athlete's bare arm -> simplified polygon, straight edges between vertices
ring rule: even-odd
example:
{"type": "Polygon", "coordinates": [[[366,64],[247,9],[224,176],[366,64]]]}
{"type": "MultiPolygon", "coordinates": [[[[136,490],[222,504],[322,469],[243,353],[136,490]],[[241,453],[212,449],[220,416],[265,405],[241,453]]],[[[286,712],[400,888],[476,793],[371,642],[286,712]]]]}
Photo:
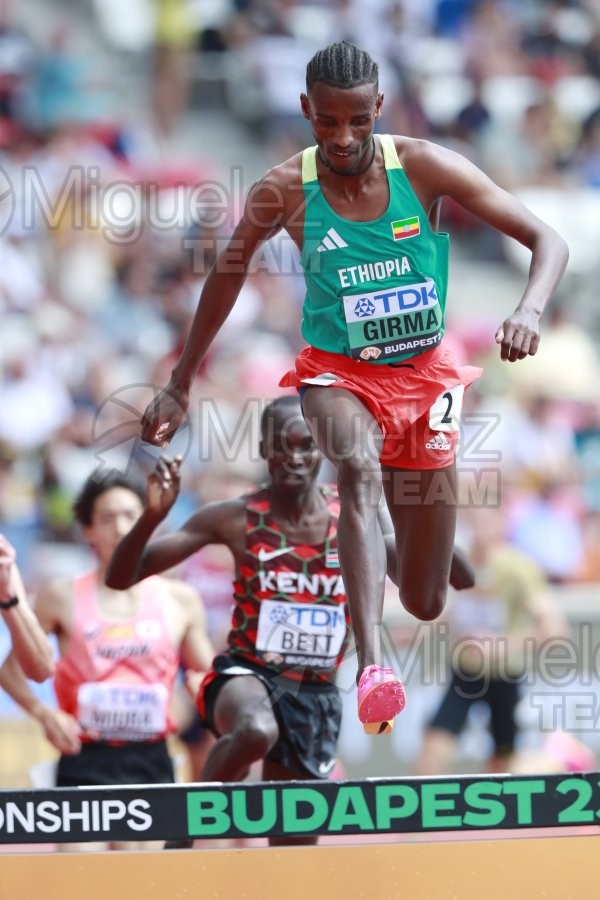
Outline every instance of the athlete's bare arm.
{"type": "Polygon", "coordinates": [[[183,582],[169,579],[162,579],[170,582],[169,589],[177,606],[181,619],[182,628],[181,639],[181,664],[186,669],[203,672],[209,669],[214,656],[214,650],[207,636],[206,615],[201,599],[193,588],[183,582]]]}
{"type": "MultiPolygon", "coordinates": [[[[34,695],[13,651],[11,652],[0,669],[0,687],[25,711],[41,725],[49,742],[62,753],[75,754],[80,751],[81,745],[79,737],[81,730],[76,720],[66,712],[47,705],[34,695]]],[[[36,610],[41,626],[46,633],[53,633],[57,635],[62,652],[68,643],[72,616],[73,590],[72,582],[60,581],[49,585],[40,592],[37,599],[36,610]]]]}
{"type": "Polygon", "coordinates": [[[57,637],[61,654],[66,649],[69,640],[72,621],[74,600],[73,581],[69,579],[59,579],[44,585],[38,593],[36,604],[36,612],[42,628],[46,634],[53,634],[57,637]]]}
{"type": "Polygon", "coordinates": [[[172,568],[205,546],[212,544],[226,544],[233,550],[235,530],[243,531],[244,507],[242,501],[234,500],[208,504],[191,518],[176,532],[161,536],[148,543],[152,534],[161,520],[144,513],[129,533],[120,541],[107,568],[105,582],[109,588],[124,590],[144,579],[172,568]]]}
{"type": "Polygon", "coordinates": [[[242,499],[210,503],[197,512],[176,532],[162,536],[149,543],[152,534],[171,508],[179,492],[179,460],[167,460],[163,458],[149,477],[148,503],[141,517],[128,534],[123,537],[116,549],[107,568],[105,582],[109,588],[124,590],[147,577],[166,571],[184,560],[208,544],[224,544],[230,547],[236,560],[241,559],[245,530],[245,508],[242,499]]]}
{"type": "Polygon", "coordinates": [[[300,163],[297,156],[269,171],[249,192],[243,215],[227,245],[217,258],[205,281],[191,328],[181,355],[173,371],[169,383],[148,406],[142,419],[142,439],[164,447],[183,422],[189,403],[189,392],[199,365],[215,337],[230,313],[245,281],[252,258],[258,247],[285,226],[296,241],[300,240],[301,228],[297,223],[298,209],[303,207],[302,189],[297,189],[300,176],[300,163]]]}
{"type": "Polygon", "coordinates": [[[568,261],[568,246],[561,236],[524,206],[518,199],[498,186],[484,173],[464,157],[448,149],[426,141],[403,138],[395,138],[400,159],[412,186],[428,215],[443,196],[449,196],[471,213],[497,230],[518,241],[531,251],[532,257],[527,286],[513,314],[508,317],[496,332],[496,340],[501,346],[501,359],[514,361],[536,353],[540,338],[539,322],[545,306],[559,283],[568,261]]]}
{"type": "Polygon", "coordinates": [[[9,631],[13,652],[27,677],[41,683],[52,674],[54,665],[52,649],[37,617],[29,605],[24,585],[16,563],[16,552],[4,535],[0,534],[0,600],[9,606],[2,610],[2,617],[9,631]]]}

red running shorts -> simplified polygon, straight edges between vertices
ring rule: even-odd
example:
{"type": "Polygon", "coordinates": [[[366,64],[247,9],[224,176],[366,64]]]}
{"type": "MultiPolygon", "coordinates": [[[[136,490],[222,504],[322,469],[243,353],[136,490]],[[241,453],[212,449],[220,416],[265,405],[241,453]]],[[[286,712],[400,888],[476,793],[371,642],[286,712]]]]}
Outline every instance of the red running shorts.
{"type": "Polygon", "coordinates": [[[460,415],[464,390],[481,375],[482,370],[474,366],[459,366],[450,350],[438,346],[400,364],[373,364],[310,347],[306,348],[296,357],[294,369],[286,373],[279,382],[281,387],[294,387],[303,393],[302,389],[314,386],[343,389],[359,397],[373,415],[381,430],[383,438],[380,460],[383,465],[397,468],[415,470],[444,468],[454,461],[460,433],[460,415]]]}

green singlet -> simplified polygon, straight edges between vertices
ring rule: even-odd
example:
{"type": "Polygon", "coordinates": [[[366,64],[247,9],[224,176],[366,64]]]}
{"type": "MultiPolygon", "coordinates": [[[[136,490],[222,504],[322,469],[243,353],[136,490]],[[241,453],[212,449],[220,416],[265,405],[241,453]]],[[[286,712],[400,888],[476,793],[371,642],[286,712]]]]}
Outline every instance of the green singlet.
{"type": "Polygon", "coordinates": [[[303,188],[306,201],[302,256],[307,292],[303,308],[302,333],[307,343],[319,349],[375,363],[391,363],[409,359],[438,345],[443,337],[448,276],[449,234],[432,231],[427,217],[400,163],[392,135],[380,135],[379,139],[383,151],[390,196],[387,211],[375,220],[356,222],[342,218],[329,205],[319,186],[316,162],[316,146],[303,152],[302,169],[303,188]]]}

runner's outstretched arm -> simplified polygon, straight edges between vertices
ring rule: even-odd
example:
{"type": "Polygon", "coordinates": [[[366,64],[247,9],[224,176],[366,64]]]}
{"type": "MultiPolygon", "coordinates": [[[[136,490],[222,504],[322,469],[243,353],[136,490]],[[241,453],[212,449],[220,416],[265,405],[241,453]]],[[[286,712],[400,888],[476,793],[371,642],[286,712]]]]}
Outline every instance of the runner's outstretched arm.
{"type": "Polygon", "coordinates": [[[253,255],[260,245],[280,230],[281,209],[277,209],[273,198],[281,192],[277,185],[270,182],[268,175],[253,188],[248,197],[244,214],[227,245],[217,258],[206,279],[187,340],[167,385],[148,406],[142,418],[142,440],[165,447],[182,424],[189,405],[189,393],[198,368],[213,340],[230,313],[244,284],[253,255]]]}
{"type": "Polygon", "coordinates": [[[178,531],[150,540],[157,527],[165,518],[175,502],[179,492],[179,469],[181,460],[178,456],[173,460],[162,457],[148,479],[148,502],[141,516],[133,527],[122,539],[115,550],[106,571],[105,582],[108,587],[117,590],[125,590],[147,577],[163,572],[175,566],[208,544],[229,544],[231,530],[244,506],[237,500],[209,503],[197,512],[178,531]]]}

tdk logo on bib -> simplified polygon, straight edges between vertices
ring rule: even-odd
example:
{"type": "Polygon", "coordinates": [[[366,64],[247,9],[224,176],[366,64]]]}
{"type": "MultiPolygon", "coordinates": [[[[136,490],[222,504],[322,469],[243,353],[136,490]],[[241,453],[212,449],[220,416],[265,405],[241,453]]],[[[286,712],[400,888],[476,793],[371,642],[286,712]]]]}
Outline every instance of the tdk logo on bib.
{"type": "Polygon", "coordinates": [[[355,315],[360,318],[370,317],[374,315],[376,309],[374,304],[367,298],[361,298],[356,304],[354,311],[355,315]]]}
{"type": "Polygon", "coordinates": [[[288,624],[293,624],[299,627],[319,627],[323,628],[341,625],[345,625],[345,617],[343,611],[338,607],[328,607],[321,605],[315,605],[305,604],[300,606],[290,605],[290,610],[287,620],[288,624]]]}
{"type": "Polygon", "coordinates": [[[275,624],[290,624],[299,627],[326,627],[337,626],[345,622],[343,607],[327,607],[322,605],[310,604],[295,605],[289,604],[279,604],[272,606],[272,601],[263,601],[263,607],[269,602],[268,619],[275,624]]]}
{"type": "Polygon", "coordinates": [[[288,618],[288,610],[282,605],[278,605],[270,611],[269,617],[272,622],[277,623],[285,623],[288,618]]]}
{"type": "Polygon", "coordinates": [[[362,295],[359,299],[354,295],[347,295],[343,297],[346,322],[359,321],[366,318],[379,317],[402,314],[419,310],[425,310],[438,305],[439,300],[434,280],[429,279],[425,282],[387,290],[381,290],[362,295]]]}

